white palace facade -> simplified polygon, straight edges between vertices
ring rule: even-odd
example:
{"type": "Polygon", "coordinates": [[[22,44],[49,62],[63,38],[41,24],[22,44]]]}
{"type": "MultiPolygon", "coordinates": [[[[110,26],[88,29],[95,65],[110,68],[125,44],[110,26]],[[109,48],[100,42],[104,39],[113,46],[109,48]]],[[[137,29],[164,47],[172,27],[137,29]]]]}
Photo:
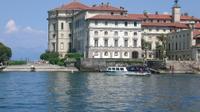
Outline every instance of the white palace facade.
{"type": "Polygon", "coordinates": [[[83,4],[75,1],[68,4],[65,4],[59,7],[52,10],[48,11],[48,51],[59,52],[60,57],[64,57],[67,53],[75,51],[83,54],[85,58],[111,58],[136,59],[145,57],[149,59],[153,59],[156,58],[156,54],[155,50],[157,45],[161,44],[157,38],[159,36],[163,34],[167,34],[178,31],[183,30],[187,30],[191,28],[192,24],[197,32],[200,27],[200,19],[194,17],[187,14],[181,14],[181,9],[176,2],[172,9],[172,14],[160,14],[156,12],[155,14],[148,14],[146,11],[142,14],[129,14],[128,11],[121,7],[120,8],[111,6],[109,3],[102,3],[99,5],[88,6],[83,4]],[[151,44],[147,51],[142,50],[141,40],[143,39],[151,44]]]}

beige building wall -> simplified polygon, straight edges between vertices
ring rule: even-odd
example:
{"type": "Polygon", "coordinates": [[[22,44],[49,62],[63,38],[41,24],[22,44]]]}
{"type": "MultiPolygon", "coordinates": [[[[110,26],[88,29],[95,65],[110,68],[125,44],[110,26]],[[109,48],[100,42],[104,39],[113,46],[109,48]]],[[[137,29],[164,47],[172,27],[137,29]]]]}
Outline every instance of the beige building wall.
{"type": "Polygon", "coordinates": [[[194,38],[193,40],[193,35],[192,30],[180,30],[182,31],[173,32],[168,34],[167,41],[167,55],[169,60],[189,60],[193,59],[194,61],[195,54],[193,54],[194,50],[193,52],[193,46],[195,46],[196,42],[194,38]]]}

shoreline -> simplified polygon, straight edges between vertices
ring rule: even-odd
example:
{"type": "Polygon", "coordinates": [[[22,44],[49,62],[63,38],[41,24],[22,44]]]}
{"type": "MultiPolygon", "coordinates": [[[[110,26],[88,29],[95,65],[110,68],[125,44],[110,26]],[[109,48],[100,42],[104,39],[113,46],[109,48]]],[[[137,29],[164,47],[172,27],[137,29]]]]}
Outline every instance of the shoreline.
{"type": "Polygon", "coordinates": [[[79,70],[75,67],[64,67],[55,65],[45,64],[29,64],[25,65],[17,65],[7,66],[3,69],[0,70],[2,72],[78,72],[79,70]]]}

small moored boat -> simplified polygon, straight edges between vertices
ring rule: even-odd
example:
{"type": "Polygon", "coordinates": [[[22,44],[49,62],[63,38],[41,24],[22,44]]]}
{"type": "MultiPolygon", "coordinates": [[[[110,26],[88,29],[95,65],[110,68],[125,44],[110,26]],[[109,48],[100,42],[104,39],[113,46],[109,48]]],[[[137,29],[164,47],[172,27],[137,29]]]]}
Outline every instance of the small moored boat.
{"type": "Polygon", "coordinates": [[[151,73],[148,67],[144,66],[129,66],[131,67],[127,67],[127,69],[128,73],[125,75],[132,76],[147,76],[151,75],[151,73]]]}

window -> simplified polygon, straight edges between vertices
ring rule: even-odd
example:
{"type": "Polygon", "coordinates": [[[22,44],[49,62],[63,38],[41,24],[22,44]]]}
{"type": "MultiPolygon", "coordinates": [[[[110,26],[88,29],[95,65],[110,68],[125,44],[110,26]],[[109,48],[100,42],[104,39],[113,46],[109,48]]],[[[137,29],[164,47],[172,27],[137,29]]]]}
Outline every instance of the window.
{"type": "Polygon", "coordinates": [[[181,47],[182,45],[180,41],[179,46],[179,50],[181,50],[181,47]]]}
{"type": "Polygon", "coordinates": [[[134,32],[134,36],[138,35],[137,34],[137,32],[134,32]]]}
{"type": "Polygon", "coordinates": [[[95,21],[95,25],[98,25],[98,21],[95,21]]]}
{"type": "Polygon", "coordinates": [[[56,44],[53,42],[52,45],[52,49],[54,53],[56,49],[56,44]]]}
{"type": "Polygon", "coordinates": [[[176,50],[178,50],[178,43],[176,41],[176,50]]]}
{"type": "Polygon", "coordinates": [[[152,58],[152,54],[149,54],[149,58],[152,58]]]}
{"type": "Polygon", "coordinates": [[[128,39],[125,39],[124,42],[124,47],[128,47],[128,39]]]}
{"type": "Polygon", "coordinates": [[[137,22],[134,22],[134,26],[136,27],[137,26],[137,22]]]}
{"type": "Polygon", "coordinates": [[[94,56],[98,56],[100,54],[98,52],[94,52],[94,56]]]}
{"type": "Polygon", "coordinates": [[[112,15],[115,13],[111,12],[111,16],[112,15]]]}
{"type": "Polygon", "coordinates": [[[115,21],[115,26],[118,26],[118,21],[115,21]]]}
{"type": "Polygon", "coordinates": [[[108,56],[108,52],[106,51],[104,54],[104,56],[108,56]]]}
{"type": "Polygon", "coordinates": [[[60,45],[60,49],[63,50],[64,49],[64,45],[63,41],[60,45]]]}
{"type": "Polygon", "coordinates": [[[105,30],[104,35],[108,35],[108,32],[106,31],[105,30]]]}
{"type": "Polygon", "coordinates": [[[108,39],[104,39],[104,46],[107,47],[108,47],[108,39]]]}
{"type": "Polygon", "coordinates": [[[118,47],[118,39],[115,39],[114,42],[114,47],[118,47]]]}
{"type": "Polygon", "coordinates": [[[127,26],[128,26],[128,22],[124,22],[124,25],[127,26]]]}
{"type": "Polygon", "coordinates": [[[55,32],[56,28],[56,24],[53,24],[53,29],[55,32]]]}
{"type": "Polygon", "coordinates": [[[124,56],[128,56],[128,52],[126,52],[125,51],[124,56]]]}
{"type": "Polygon", "coordinates": [[[94,42],[94,46],[97,47],[98,47],[98,39],[95,39],[94,42]]]}
{"type": "Polygon", "coordinates": [[[114,33],[115,36],[118,36],[118,32],[116,30],[114,33]]]}
{"type": "Polygon", "coordinates": [[[137,47],[137,40],[133,40],[133,47],[137,47]]]}
{"type": "Polygon", "coordinates": [[[112,68],[113,71],[115,71],[115,68],[112,68]]]}
{"type": "Polygon", "coordinates": [[[124,71],[124,68],[120,68],[121,71],[124,71]]]}
{"type": "Polygon", "coordinates": [[[124,36],[128,36],[128,32],[124,32],[124,36]]]}
{"type": "Polygon", "coordinates": [[[98,31],[96,31],[95,30],[94,35],[98,35],[98,31]]]}
{"type": "Polygon", "coordinates": [[[65,29],[64,28],[64,23],[61,23],[61,30],[65,29]]]}
{"type": "Polygon", "coordinates": [[[53,34],[53,38],[56,38],[56,34],[53,34]]]}
{"type": "Polygon", "coordinates": [[[118,56],[118,52],[115,52],[114,55],[117,56],[118,56]]]}
{"type": "Polygon", "coordinates": [[[108,22],[106,20],[105,23],[106,27],[108,24],[108,22]]]}

